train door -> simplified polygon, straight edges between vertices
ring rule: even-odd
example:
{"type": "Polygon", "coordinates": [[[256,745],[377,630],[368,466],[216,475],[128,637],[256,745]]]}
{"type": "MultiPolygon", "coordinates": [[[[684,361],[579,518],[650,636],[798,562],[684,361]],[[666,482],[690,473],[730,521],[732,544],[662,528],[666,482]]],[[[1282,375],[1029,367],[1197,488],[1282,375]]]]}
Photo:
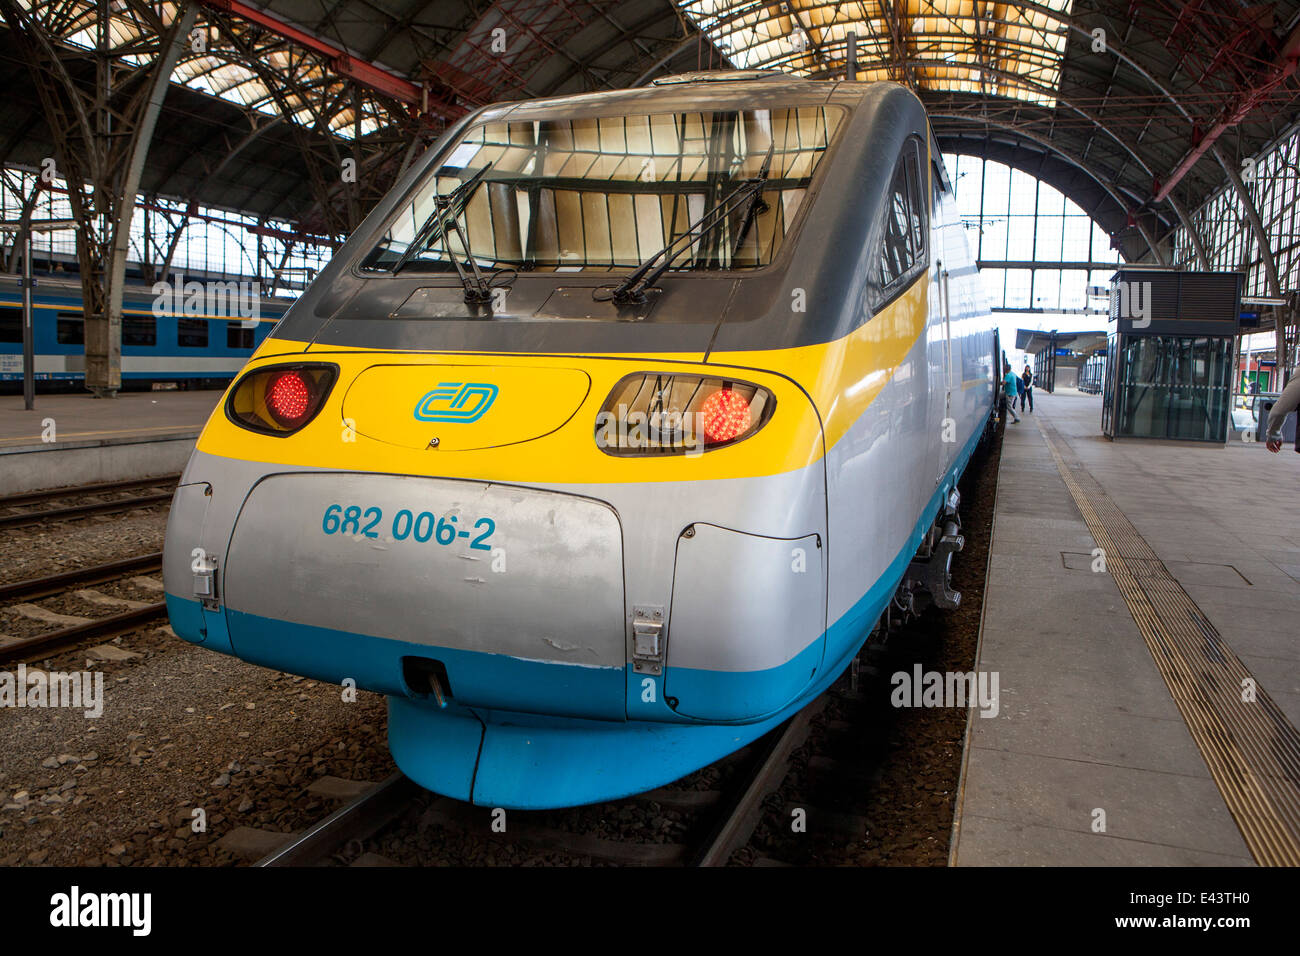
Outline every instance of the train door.
{"type": "Polygon", "coordinates": [[[940,457],[936,480],[941,480],[956,457],[957,447],[956,437],[962,430],[958,423],[967,417],[963,406],[961,344],[953,334],[961,334],[961,318],[967,314],[960,284],[968,258],[965,252],[965,240],[954,202],[946,189],[944,176],[937,159],[931,162],[932,230],[940,311],[942,316],[943,367],[935,388],[942,398],[940,457]],[[959,277],[957,288],[953,282],[954,274],[959,277]]]}
{"type": "Polygon", "coordinates": [[[944,355],[943,384],[944,409],[941,424],[941,466],[945,471],[952,458],[951,438],[955,433],[953,402],[954,379],[953,370],[953,358],[954,346],[952,332],[952,325],[950,285],[950,273],[942,262],[936,262],[939,273],[939,286],[940,306],[943,318],[943,351],[944,355]]]}

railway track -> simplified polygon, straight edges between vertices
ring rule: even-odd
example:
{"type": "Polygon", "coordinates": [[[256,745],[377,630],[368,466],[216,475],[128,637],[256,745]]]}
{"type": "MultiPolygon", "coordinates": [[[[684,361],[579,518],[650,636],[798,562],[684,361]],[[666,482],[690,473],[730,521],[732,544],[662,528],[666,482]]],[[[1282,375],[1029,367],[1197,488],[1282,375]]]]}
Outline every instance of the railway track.
{"type": "Polygon", "coordinates": [[[0,528],[13,528],[102,514],[118,513],[168,503],[172,497],[172,488],[179,479],[179,473],[148,478],[99,483],[0,497],[0,528]],[[116,497],[106,500],[94,500],[77,504],[58,503],[80,498],[94,498],[153,488],[166,486],[168,490],[129,497],[116,497]],[[26,510],[32,507],[52,503],[57,506],[38,510],[26,510]]]}
{"type": "Polygon", "coordinates": [[[254,867],[279,867],[316,865],[324,863],[354,840],[365,840],[400,816],[421,791],[419,787],[398,771],[340,808],[320,822],[255,863],[254,867]]]}
{"type": "MultiPolygon", "coordinates": [[[[726,791],[657,789],[620,803],[652,803],[706,816],[693,829],[705,836],[693,842],[656,843],[611,840],[537,822],[533,813],[515,812],[509,815],[508,838],[540,852],[556,852],[622,866],[722,866],[749,840],[760,817],[764,798],[778,787],[786,775],[791,754],[806,740],[811,721],[821,710],[825,700],[820,699],[740,753],[749,765],[741,780],[726,791]]],[[[427,793],[399,772],[389,777],[254,864],[259,867],[326,865],[352,843],[369,839],[407,813],[427,793]]],[[[438,825],[471,833],[483,831],[484,809],[437,796],[420,816],[421,826],[438,825]]]]}
{"type": "MultiPolygon", "coordinates": [[[[156,602],[85,622],[15,639],[0,646],[0,663],[25,660],[82,642],[109,639],[135,629],[165,614],[165,602],[156,602]]],[[[7,606],[15,602],[36,600],[66,593],[76,588],[116,581],[128,576],[147,574],[161,569],[161,551],[121,560],[8,584],[0,585],[0,601],[7,606]]]]}
{"type": "Polygon", "coordinates": [[[826,865],[867,862],[944,865],[960,771],[963,712],[899,711],[890,705],[890,675],[919,663],[931,670],[968,670],[973,664],[989,542],[997,451],[982,461],[968,499],[973,505],[961,585],[968,597],[958,615],[917,619],[886,644],[872,643],[832,688],[781,727],[708,769],[732,768],[712,775],[726,784],[705,789],[661,789],[585,811],[507,812],[505,833],[492,833],[490,809],[430,795],[398,773],[263,859],[258,865],[320,865],[351,860],[359,847],[396,862],[426,862],[409,848],[422,845],[415,831],[437,826],[448,836],[435,842],[437,863],[463,864],[492,855],[490,845],[517,844],[547,864],[562,858],[625,866],[826,865]],[[639,828],[620,822],[631,808],[638,817],[665,815],[684,820],[685,834],[659,842],[627,836],[639,828]],[[598,835],[611,829],[620,840],[598,835]]]}

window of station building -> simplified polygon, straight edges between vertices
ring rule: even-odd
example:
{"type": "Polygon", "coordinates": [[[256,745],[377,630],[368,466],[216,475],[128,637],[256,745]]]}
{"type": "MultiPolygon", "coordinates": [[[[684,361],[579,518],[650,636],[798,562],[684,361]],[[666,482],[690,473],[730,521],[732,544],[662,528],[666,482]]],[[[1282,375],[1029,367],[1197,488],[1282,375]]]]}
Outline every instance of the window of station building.
{"type": "Polygon", "coordinates": [[[180,318],[178,322],[178,329],[177,333],[178,345],[182,347],[207,347],[209,338],[208,329],[208,321],[204,319],[194,319],[180,318]]]}
{"type": "Polygon", "coordinates": [[[57,343],[63,345],[84,345],[85,341],[84,316],[80,313],[59,312],[57,316],[57,343]]]}
{"type": "Polygon", "coordinates": [[[914,266],[925,259],[926,251],[927,218],[920,176],[920,169],[915,142],[909,142],[896,167],[885,212],[886,222],[884,241],[881,252],[881,286],[888,288],[913,271],[914,266]]]}
{"type": "Polygon", "coordinates": [[[1102,307],[1088,289],[1109,284],[1110,269],[1089,267],[1123,262],[1108,233],[1085,210],[1047,182],[993,160],[966,154],[943,154],[969,248],[979,262],[981,280],[993,311],[1041,313],[1063,311],[1081,315],[1100,314],[1102,307]]]}
{"type": "Polygon", "coordinates": [[[254,329],[249,327],[243,327],[240,323],[232,321],[226,323],[226,343],[228,348],[235,349],[252,349],[254,345],[254,329]]]}
{"type": "Polygon", "coordinates": [[[138,346],[147,347],[156,346],[157,340],[156,320],[154,316],[132,315],[124,315],[122,321],[122,345],[127,346],[138,346]]]}
{"type": "Polygon", "coordinates": [[[0,343],[21,343],[23,338],[22,333],[22,308],[0,308],[0,343]]]}

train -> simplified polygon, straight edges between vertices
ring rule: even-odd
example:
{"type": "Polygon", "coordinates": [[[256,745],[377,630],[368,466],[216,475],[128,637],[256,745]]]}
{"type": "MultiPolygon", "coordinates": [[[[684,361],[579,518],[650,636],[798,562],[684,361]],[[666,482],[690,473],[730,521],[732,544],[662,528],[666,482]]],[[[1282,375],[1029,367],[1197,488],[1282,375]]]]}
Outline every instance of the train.
{"type": "Polygon", "coordinates": [[[270,333],[207,422],[175,493],[166,534],[163,580],[172,628],[185,640],[262,666],[387,696],[389,749],[400,770],[425,789],[480,806],[535,810],[594,803],[659,788],[740,749],[798,712],[844,672],[878,624],[926,605],[956,607],[950,564],[961,546],[958,481],[995,420],[999,344],[934,135],[920,99],[900,84],[810,81],[766,70],[676,75],[640,88],[486,106],[461,119],[400,179],[270,333]]]}
{"type": "MultiPolygon", "coordinates": [[[[251,281],[187,279],[183,273],[175,273],[159,283],[130,282],[123,292],[121,373],[124,388],[150,388],[156,382],[184,387],[225,388],[291,305],[292,299],[264,296],[251,281]]],[[[32,299],[33,323],[34,378],[43,390],[80,386],[85,374],[83,292],[76,274],[38,273],[32,299]]],[[[0,390],[20,390],[23,374],[23,309],[21,279],[13,275],[0,275],[0,390]]]]}

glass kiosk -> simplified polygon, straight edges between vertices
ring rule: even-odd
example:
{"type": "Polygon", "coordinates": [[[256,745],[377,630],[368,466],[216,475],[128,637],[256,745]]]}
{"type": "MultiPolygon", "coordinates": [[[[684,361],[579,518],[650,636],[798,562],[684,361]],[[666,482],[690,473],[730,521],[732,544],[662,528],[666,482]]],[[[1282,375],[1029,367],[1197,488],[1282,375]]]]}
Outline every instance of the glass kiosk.
{"type": "Polygon", "coordinates": [[[1102,432],[1108,438],[1151,438],[1226,443],[1229,429],[1236,338],[1240,328],[1240,273],[1121,270],[1112,277],[1106,375],[1103,393],[1102,432]]]}

